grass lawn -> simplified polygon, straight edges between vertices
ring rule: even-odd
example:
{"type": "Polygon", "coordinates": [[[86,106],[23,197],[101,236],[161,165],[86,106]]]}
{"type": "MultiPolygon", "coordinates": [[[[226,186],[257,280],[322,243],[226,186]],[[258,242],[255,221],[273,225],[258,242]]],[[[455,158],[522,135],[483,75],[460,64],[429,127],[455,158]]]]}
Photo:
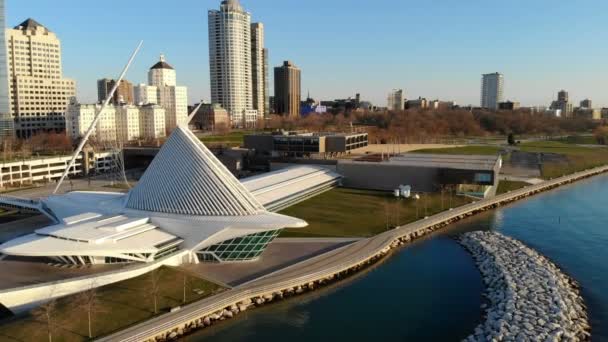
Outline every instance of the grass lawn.
{"type": "Polygon", "coordinates": [[[134,186],[131,184],[128,185],[123,182],[115,182],[117,183],[106,185],[103,186],[103,187],[112,189],[125,190],[129,190],[134,186]]]}
{"type": "MultiPolygon", "coordinates": [[[[387,222],[390,228],[416,221],[416,201],[412,199],[397,199],[387,192],[382,192],[337,188],[304,202],[300,203],[281,212],[283,214],[303,219],[310,224],[307,228],[301,229],[285,230],[280,237],[369,237],[387,231],[387,222]]],[[[426,204],[426,217],[450,208],[450,196],[451,198],[451,207],[455,208],[473,200],[445,193],[442,207],[441,194],[423,194],[418,202],[419,218],[424,218],[426,204]]]]}
{"type": "Polygon", "coordinates": [[[556,141],[568,144],[587,145],[596,145],[598,144],[597,140],[594,136],[590,135],[577,135],[573,136],[569,136],[565,138],[557,140],[556,141]]]}
{"type": "Polygon", "coordinates": [[[530,184],[524,182],[512,181],[500,181],[499,184],[497,191],[497,195],[520,189],[530,185],[530,184]]]}
{"type": "MultiPolygon", "coordinates": [[[[97,292],[99,299],[99,304],[92,317],[92,329],[94,337],[100,337],[148,319],[155,316],[153,297],[150,292],[151,284],[151,278],[148,274],[136,278],[99,288],[97,292]]],[[[186,276],[186,299],[188,303],[199,300],[222,290],[220,286],[182,272],[176,269],[164,267],[159,270],[159,285],[158,304],[159,314],[183,304],[183,290],[184,276],[186,276]],[[198,295],[195,291],[202,290],[198,295]]],[[[75,295],[58,300],[56,311],[53,315],[56,325],[53,331],[53,341],[88,341],[88,326],[87,311],[75,303],[75,295]]],[[[25,341],[41,341],[48,340],[45,322],[37,321],[31,316],[12,320],[0,325],[0,340],[25,341]]]]}
{"type": "Polygon", "coordinates": [[[546,179],[554,178],[584,170],[608,164],[608,148],[600,147],[585,147],[561,142],[551,141],[537,142],[525,143],[520,146],[521,151],[537,153],[549,153],[562,155],[565,159],[562,161],[548,161],[543,164],[542,169],[542,177],[546,179]]]}
{"type": "Polygon", "coordinates": [[[245,135],[251,133],[246,131],[233,131],[226,134],[204,135],[198,137],[203,143],[208,144],[223,144],[233,146],[240,146],[243,144],[245,135]]]}
{"type": "Polygon", "coordinates": [[[495,155],[499,154],[502,149],[497,146],[479,146],[469,146],[449,148],[433,149],[425,149],[413,151],[410,153],[419,153],[438,154],[461,155],[495,155]]]}

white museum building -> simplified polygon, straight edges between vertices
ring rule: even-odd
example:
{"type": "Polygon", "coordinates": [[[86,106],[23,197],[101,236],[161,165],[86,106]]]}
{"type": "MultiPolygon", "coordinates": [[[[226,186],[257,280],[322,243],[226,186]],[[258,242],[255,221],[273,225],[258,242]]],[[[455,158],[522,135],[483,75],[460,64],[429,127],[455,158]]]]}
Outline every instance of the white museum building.
{"type": "Polygon", "coordinates": [[[7,256],[50,259],[60,263],[83,265],[118,263],[151,263],[177,253],[186,251],[183,263],[252,261],[258,259],[268,245],[284,228],[302,228],[308,225],[303,220],[271,212],[294,204],[337,186],[341,177],[333,171],[315,166],[296,166],[251,178],[240,183],[193,133],[183,126],[179,126],[164,145],[137,185],[129,193],[79,192],[51,196],[40,201],[39,208],[56,221],[53,225],[0,245],[0,254],[7,256]]]}

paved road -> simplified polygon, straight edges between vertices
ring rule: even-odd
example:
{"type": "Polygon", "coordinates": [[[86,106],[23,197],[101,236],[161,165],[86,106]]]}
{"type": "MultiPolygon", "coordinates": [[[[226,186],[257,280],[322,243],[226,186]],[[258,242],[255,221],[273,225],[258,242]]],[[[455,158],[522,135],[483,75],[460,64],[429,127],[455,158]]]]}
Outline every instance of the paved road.
{"type": "Polygon", "coordinates": [[[323,279],[362,263],[388,248],[395,239],[412,233],[421,231],[433,226],[456,219],[493,206],[500,205],[583,178],[608,171],[608,166],[606,166],[534,185],[518,190],[457,208],[367,239],[359,241],[337,250],[332,251],[232,289],[220,294],[185,307],[179,311],[167,314],[134,326],[100,340],[101,341],[143,341],[202,317],[223,309],[242,300],[275,292],[292,287],[323,279]]]}

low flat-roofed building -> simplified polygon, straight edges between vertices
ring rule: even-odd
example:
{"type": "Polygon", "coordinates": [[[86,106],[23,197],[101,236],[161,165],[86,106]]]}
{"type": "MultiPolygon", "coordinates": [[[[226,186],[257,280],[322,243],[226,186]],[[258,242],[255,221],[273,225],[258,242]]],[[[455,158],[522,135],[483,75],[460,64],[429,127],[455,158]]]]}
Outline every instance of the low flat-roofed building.
{"type": "Polygon", "coordinates": [[[280,132],[282,133],[248,135],[244,137],[244,142],[245,148],[254,150],[258,153],[275,157],[304,157],[316,155],[338,155],[348,153],[355,149],[368,146],[368,133],[310,133],[288,132],[280,132]]]}
{"type": "MultiPolygon", "coordinates": [[[[5,162],[0,162],[0,190],[7,187],[29,185],[37,183],[45,183],[59,180],[66,169],[73,156],[65,155],[67,156],[61,156],[34,158],[5,162]]],[[[92,173],[97,174],[108,172],[113,169],[117,154],[113,152],[88,152],[78,156],[72,168],[69,173],[70,176],[84,176],[92,173]],[[87,159],[83,168],[83,156],[87,159]]]]}
{"type": "Polygon", "coordinates": [[[502,166],[502,158],[498,156],[459,155],[417,154],[412,153],[393,157],[386,161],[370,162],[351,160],[339,160],[337,166],[337,172],[343,176],[343,186],[356,188],[388,191],[392,191],[402,185],[410,185],[413,192],[433,192],[449,186],[455,186],[458,191],[467,194],[484,197],[493,193],[493,189],[498,183],[498,175],[502,166]]]}
{"type": "Polygon", "coordinates": [[[593,120],[601,120],[602,118],[602,110],[600,109],[586,108],[577,108],[574,112],[574,116],[578,118],[583,118],[593,120]]]}
{"type": "Polygon", "coordinates": [[[500,110],[513,111],[518,110],[522,107],[521,106],[520,102],[506,101],[507,102],[503,102],[499,103],[498,108],[500,110]]]}

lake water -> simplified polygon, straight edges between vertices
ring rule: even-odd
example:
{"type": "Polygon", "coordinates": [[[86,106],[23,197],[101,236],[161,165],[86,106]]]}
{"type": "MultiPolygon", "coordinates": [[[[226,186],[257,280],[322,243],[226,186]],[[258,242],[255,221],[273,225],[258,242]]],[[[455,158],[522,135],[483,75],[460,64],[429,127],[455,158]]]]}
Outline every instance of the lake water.
{"type": "Polygon", "coordinates": [[[450,236],[464,231],[495,230],[523,241],[557,263],[567,273],[579,281],[591,316],[592,334],[595,341],[608,341],[608,213],[606,202],[608,198],[608,176],[600,176],[529,199],[464,221],[441,233],[410,246],[368,271],[336,286],[248,312],[231,321],[225,322],[187,337],[188,341],[309,341],[313,340],[452,341],[460,340],[472,332],[481,319],[481,295],[484,286],[471,258],[450,236]]]}

